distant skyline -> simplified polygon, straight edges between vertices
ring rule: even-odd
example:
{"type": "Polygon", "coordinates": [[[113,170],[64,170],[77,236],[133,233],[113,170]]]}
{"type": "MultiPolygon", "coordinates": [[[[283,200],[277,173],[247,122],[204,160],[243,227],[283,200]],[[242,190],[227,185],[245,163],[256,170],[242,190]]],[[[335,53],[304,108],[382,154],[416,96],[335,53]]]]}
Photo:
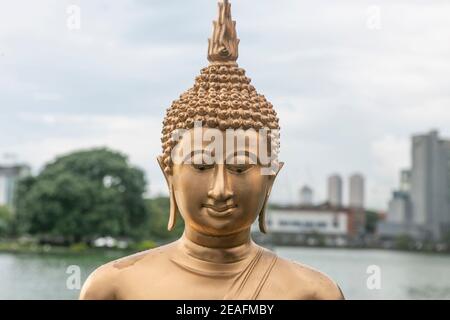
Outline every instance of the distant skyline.
{"type": "MultiPolygon", "coordinates": [[[[272,102],[280,118],[281,132],[281,160],[286,163],[274,186],[271,200],[282,203],[299,201],[299,191],[302,185],[312,186],[316,203],[327,198],[327,176],[338,172],[344,180],[343,202],[348,202],[348,176],[357,172],[364,175],[366,183],[366,203],[368,208],[386,210],[391,191],[398,186],[399,170],[410,167],[411,136],[437,129],[443,138],[450,138],[450,42],[448,38],[450,1],[386,0],[373,1],[351,0],[342,2],[286,0],[282,2],[265,0],[231,1],[233,18],[237,21],[237,36],[241,39],[239,65],[245,69],[254,86],[272,102]]],[[[165,182],[155,159],[161,152],[160,133],[166,108],[183,92],[191,87],[201,68],[206,66],[207,40],[210,36],[212,20],[217,18],[216,0],[174,0],[70,1],[50,0],[34,1],[18,0],[3,3],[0,13],[0,156],[6,153],[16,154],[19,161],[30,164],[35,172],[57,155],[80,149],[105,146],[128,154],[131,162],[145,170],[152,195],[166,192],[165,182]],[[68,30],[68,5],[77,5],[81,10],[81,30],[68,30]]]]}

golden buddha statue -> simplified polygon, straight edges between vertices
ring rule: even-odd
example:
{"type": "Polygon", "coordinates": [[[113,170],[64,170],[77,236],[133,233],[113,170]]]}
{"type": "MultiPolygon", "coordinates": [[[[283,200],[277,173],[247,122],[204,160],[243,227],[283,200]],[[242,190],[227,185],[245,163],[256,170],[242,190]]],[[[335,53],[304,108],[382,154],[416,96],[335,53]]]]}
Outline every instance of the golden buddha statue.
{"type": "Polygon", "coordinates": [[[174,227],[178,214],[185,220],[185,229],[181,238],[167,245],[135,254],[103,265],[93,272],[86,281],[81,291],[80,299],[242,299],[343,299],[342,291],[328,276],[305,265],[281,258],[272,252],[254,243],[251,238],[251,227],[258,216],[260,230],[266,233],[265,218],[265,208],[275,179],[283,164],[278,162],[277,156],[279,148],[278,119],[272,105],[262,95],[258,94],[243,70],[237,64],[239,40],[236,35],[235,23],[231,17],[231,4],[226,0],[219,2],[219,19],[214,22],[213,35],[209,42],[208,58],[210,65],[202,70],[193,87],[177,99],[168,110],[163,125],[163,153],[158,160],[169,187],[170,194],[169,231],[174,227]]]}

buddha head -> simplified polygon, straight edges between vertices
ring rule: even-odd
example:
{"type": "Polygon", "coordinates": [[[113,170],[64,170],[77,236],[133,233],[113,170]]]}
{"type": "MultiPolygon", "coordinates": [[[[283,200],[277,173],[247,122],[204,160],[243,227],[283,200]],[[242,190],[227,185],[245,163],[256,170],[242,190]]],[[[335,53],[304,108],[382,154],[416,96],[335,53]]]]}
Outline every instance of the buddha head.
{"type": "Polygon", "coordinates": [[[283,164],[278,162],[279,140],[279,125],[277,115],[271,103],[253,87],[245,71],[237,65],[239,39],[236,35],[235,23],[231,17],[231,4],[224,0],[219,3],[219,19],[213,23],[213,35],[209,41],[208,58],[210,65],[202,69],[200,75],[196,77],[194,86],[174,101],[167,111],[162,130],[162,154],[157,158],[168,184],[170,195],[170,214],[168,227],[170,231],[174,226],[178,215],[182,216],[187,226],[203,234],[211,236],[227,236],[250,228],[254,221],[259,217],[259,227],[262,232],[266,232],[265,219],[265,209],[275,179],[283,164]]]}

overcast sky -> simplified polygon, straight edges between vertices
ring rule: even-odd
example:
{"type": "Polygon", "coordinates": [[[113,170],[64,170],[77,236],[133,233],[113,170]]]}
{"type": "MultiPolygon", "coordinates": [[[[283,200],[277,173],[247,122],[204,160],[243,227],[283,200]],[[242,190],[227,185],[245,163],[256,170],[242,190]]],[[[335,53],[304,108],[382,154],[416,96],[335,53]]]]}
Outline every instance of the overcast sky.
{"type": "MultiPolygon", "coordinates": [[[[360,171],[367,180],[366,196],[368,207],[384,210],[391,192],[398,184],[398,171],[410,165],[410,135],[438,129],[443,137],[450,137],[450,1],[379,0],[315,1],[283,0],[234,0],[232,10],[241,42],[239,65],[245,68],[255,87],[273,103],[280,117],[281,131],[281,158],[286,163],[273,190],[272,201],[298,202],[299,187],[308,183],[315,191],[314,199],[321,202],[326,196],[326,177],[332,173],[340,173],[344,179],[344,202],[348,200],[348,175],[360,171]]],[[[117,1],[95,0],[68,0],[12,1],[0,0],[0,155],[13,152],[21,162],[29,163],[36,172],[57,155],[79,149],[105,145],[128,154],[132,163],[146,170],[152,196],[165,191],[166,186],[155,159],[160,152],[160,132],[165,110],[180,94],[191,87],[201,68],[206,66],[207,39],[211,32],[211,22],[217,15],[217,0],[125,0],[117,1]],[[69,29],[67,8],[76,4],[81,10],[80,30],[69,29]]]]}

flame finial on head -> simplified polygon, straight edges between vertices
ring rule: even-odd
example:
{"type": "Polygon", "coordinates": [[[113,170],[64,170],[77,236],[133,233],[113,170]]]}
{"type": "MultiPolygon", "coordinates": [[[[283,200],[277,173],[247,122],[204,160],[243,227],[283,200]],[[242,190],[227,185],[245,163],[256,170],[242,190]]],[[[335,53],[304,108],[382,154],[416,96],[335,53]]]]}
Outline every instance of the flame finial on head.
{"type": "Polygon", "coordinates": [[[219,9],[218,21],[213,21],[213,31],[212,38],[209,39],[208,60],[212,63],[236,63],[238,56],[238,51],[239,39],[237,38],[236,27],[236,22],[232,20],[231,13],[231,5],[228,0],[222,0],[218,3],[219,9]]]}

